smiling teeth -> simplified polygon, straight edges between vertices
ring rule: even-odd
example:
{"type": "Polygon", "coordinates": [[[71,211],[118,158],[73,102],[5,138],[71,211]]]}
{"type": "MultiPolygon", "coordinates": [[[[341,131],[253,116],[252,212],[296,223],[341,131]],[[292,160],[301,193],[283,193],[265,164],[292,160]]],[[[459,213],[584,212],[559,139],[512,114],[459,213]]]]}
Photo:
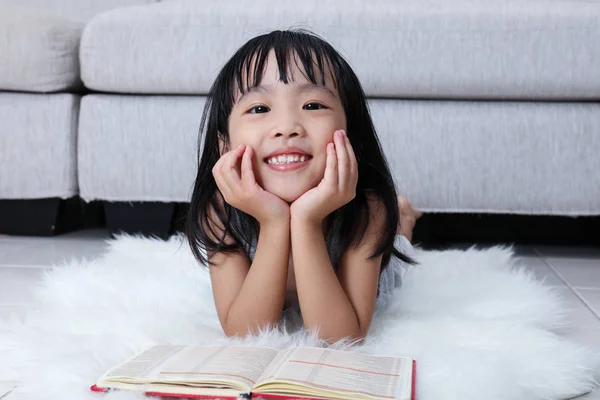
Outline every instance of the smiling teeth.
{"type": "Polygon", "coordinates": [[[277,165],[282,164],[286,164],[300,162],[304,162],[307,158],[306,156],[302,155],[303,156],[295,155],[278,155],[280,156],[275,156],[268,159],[267,162],[269,164],[273,164],[277,165]]]}

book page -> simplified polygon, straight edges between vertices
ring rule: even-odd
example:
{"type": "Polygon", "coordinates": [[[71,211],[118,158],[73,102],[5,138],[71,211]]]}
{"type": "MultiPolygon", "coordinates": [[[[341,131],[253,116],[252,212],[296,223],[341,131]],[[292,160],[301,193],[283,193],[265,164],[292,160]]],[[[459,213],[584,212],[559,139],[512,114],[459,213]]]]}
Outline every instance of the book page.
{"type": "Polygon", "coordinates": [[[161,346],[152,347],[138,354],[116,367],[108,371],[103,377],[104,378],[122,377],[133,378],[138,378],[149,377],[153,369],[159,366],[169,358],[175,355],[184,349],[186,346],[161,346]]]}
{"type": "Polygon", "coordinates": [[[105,374],[106,380],[121,378],[131,378],[142,383],[173,383],[182,382],[188,384],[199,384],[203,382],[238,382],[242,388],[251,388],[277,354],[277,350],[269,348],[258,347],[226,346],[154,346],[105,374]]]}
{"type": "Polygon", "coordinates": [[[267,368],[263,372],[259,378],[257,383],[260,383],[274,377],[276,372],[280,370],[289,358],[289,356],[295,351],[294,347],[286,350],[280,350],[267,368]]]}
{"type": "Polygon", "coordinates": [[[379,399],[391,399],[402,398],[406,392],[410,392],[410,382],[412,367],[412,360],[396,357],[373,356],[354,352],[316,348],[299,348],[293,350],[284,361],[279,363],[279,368],[270,375],[266,374],[260,380],[257,386],[262,386],[274,381],[306,386],[325,391],[345,393],[379,399]]]}

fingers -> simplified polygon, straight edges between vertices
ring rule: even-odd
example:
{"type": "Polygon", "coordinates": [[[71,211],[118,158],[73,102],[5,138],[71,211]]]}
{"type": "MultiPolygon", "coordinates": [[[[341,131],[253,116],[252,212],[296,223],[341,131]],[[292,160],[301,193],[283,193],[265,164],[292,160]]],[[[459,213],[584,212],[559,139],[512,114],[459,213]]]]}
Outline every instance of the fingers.
{"type": "Polygon", "coordinates": [[[358,168],[356,158],[350,142],[345,132],[343,131],[336,131],[334,137],[336,152],[338,163],[338,175],[339,179],[338,184],[338,190],[344,193],[352,194],[352,198],[354,198],[358,179],[358,168]]]}
{"type": "Polygon", "coordinates": [[[358,163],[356,157],[349,139],[345,135],[345,143],[349,158],[350,170],[350,178],[352,182],[357,182],[358,178],[358,163]]]}
{"type": "Polygon", "coordinates": [[[234,194],[235,188],[240,185],[241,178],[237,171],[237,165],[238,159],[243,153],[245,149],[245,145],[240,145],[235,149],[228,152],[219,159],[212,170],[214,178],[226,201],[230,200],[234,194]]]}
{"type": "Polygon", "coordinates": [[[348,179],[350,175],[349,166],[349,158],[345,142],[347,140],[343,131],[336,131],[334,134],[334,141],[335,145],[338,168],[338,182],[339,188],[342,192],[348,185],[348,179]]]}
{"type": "Polygon", "coordinates": [[[243,155],[246,145],[240,145],[235,149],[229,152],[225,157],[223,168],[223,172],[233,172],[239,177],[237,173],[237,168],[238,158],[243,155]]]}
{"type": "Polygon", "coordinates": [[[241,183],[241,177],[237,170],[237,165],[239,157],[242,155],[245,149],[244,145],[240,145],[235,149],[226,154],[224,158],[222,168],[221,166],[220,172],[225,183],[232,189],[240,185],[241,183]]]}
{"type": "Polygon", "coordinates": [[[247,146],[242,156],[241,169],[241,178],[242,186],[248,188],[252,187],[255,183],[255,175],[254,177],[252,162],[253,150],[251,146],[247,146]]]}
{"type": "Polygon", "coordinates": [[[327,157],[326,162],[326,166],[324,176],[324,181],[331,187],[337,188],[338,182],[337,160],[335,147],[333,143],[328,143],[326,149],[327,157]]]}
{"type": "MultiPolygon", "coordinates": [[[[354,189],[358,180],[358,165],[357,160],[350,141],[344,131],[343,139],[343,143],[347,157],[348,162],[347,163],[347,169],[348,173],[347,178],[344,182],[348,182],[354,189]]],[[[340,170],[342,167],[340,162],[340,164],[340,170]]]]}

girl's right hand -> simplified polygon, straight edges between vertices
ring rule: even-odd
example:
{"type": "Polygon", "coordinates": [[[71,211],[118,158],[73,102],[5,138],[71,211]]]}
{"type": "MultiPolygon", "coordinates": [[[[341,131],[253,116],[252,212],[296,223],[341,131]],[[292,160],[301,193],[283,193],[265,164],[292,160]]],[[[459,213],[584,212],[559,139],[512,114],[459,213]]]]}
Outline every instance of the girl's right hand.
{"type": "Polygon", "coordinates": [[[216,183],[226,202],[234,207],[254,217],[261,225],[285,218],[289,221],[290,209],[288,204],[284,200],[260,187],[256,182],[252,167],[252,160],[253,150],[251,146],[241,145],[235,149],[223,154],[212,169],[216,183]],[[242,157],[240,172],[237,168],[239,156],[242,157]]]}

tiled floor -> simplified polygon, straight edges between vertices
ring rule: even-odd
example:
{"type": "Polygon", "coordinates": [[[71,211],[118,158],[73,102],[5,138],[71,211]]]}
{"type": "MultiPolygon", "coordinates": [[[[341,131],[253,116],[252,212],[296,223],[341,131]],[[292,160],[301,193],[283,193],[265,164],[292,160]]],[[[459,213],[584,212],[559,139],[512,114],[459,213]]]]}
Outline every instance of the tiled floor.
{"type": "MultiPolygon", "coordinates": [[[[16,237],[0,236],[0,322],[3,317],[13,313],[20,314],[24,312],[25,305],[32,302],[32,285],[41,275],[44,270],[54,264],[71,259],[92,258],[101,254],[105,248],[104,240],[109,238],[105,230],[86,230],[50,238],[16,237]]],[[[569,335],[580,342],[600,348],[600,248],[533,246],[535,247],[518,247],[517,251],[524,264],[551,285],[560,288],[573,312],[573,323],[569,335]]],[[[586,400],[600,400],[600,390],[579,399],[586,400]]]]}

